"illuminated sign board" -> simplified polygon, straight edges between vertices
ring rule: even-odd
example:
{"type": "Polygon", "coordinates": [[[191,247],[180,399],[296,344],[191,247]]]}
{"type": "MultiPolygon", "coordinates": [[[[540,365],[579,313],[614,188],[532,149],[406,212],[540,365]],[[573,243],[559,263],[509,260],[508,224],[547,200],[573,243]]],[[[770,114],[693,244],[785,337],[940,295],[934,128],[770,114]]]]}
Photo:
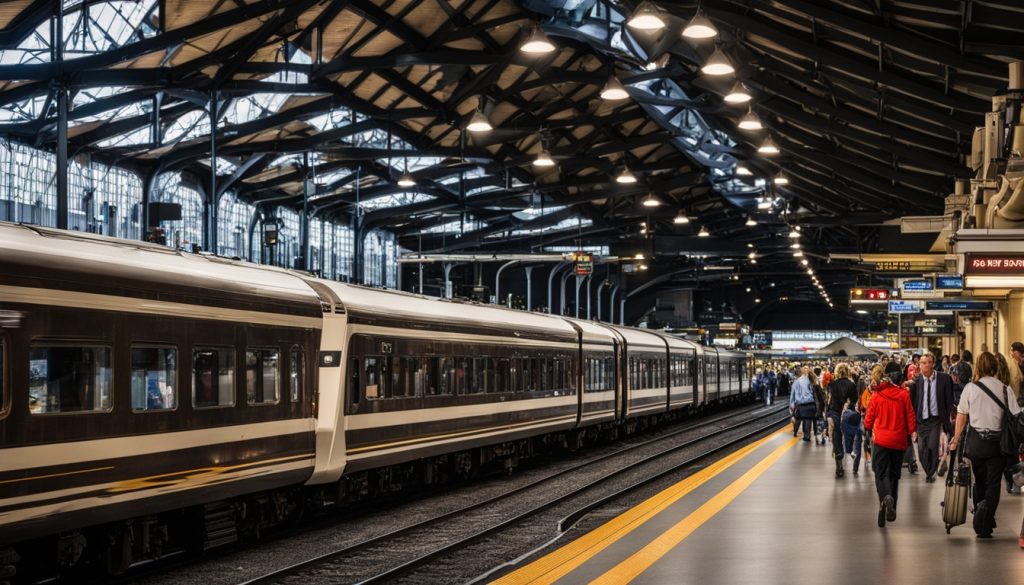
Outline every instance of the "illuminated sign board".
{"type": "Polygon", "coordinates": [[[584,276],[592,274],[593,268],[593,256],[591,253],[581,252],[575,252],[574,254],[575,266],[575,274],[577,275],[584,276]]]}
{"type": "Polygon", "coordinates": [[[935,288],[938,290],[962,290],[964,286],[964,277],[961,275],[937,275],[935,278],[935,288]]]}
{"type": "Polygon", "coordinates": [[[929,311],[989,311],[993,310],[993,303],[989,301],[963,300],[938,300],[936,301],[926,301],[925,309],[929,311]]]}
{"type": "Polygon", "coordinates": [[[879,303],[888,301],[892,296],[891,290],[886,289],[851,289],[850,298],[852,303],[863,303],[868,302],[879,303]]]}
{"type": "Polygon", "coordinates": [[[1024,255],[1001,255],[997,256],[989,255],[969,255],[967,259],[966,268],[967,275],[1012,275],[1024,273],[1024,255]]]}
{"type": "Polygon", "coordinates": [[[907,314],[918,313],[922,311],[922,307],[920,302],[913,301],[893,300],[888,300],[888,312],[891,314],[907,314]]]}
{"type": "Polygon", "coordinates": [[[902,282],[902,289],[906,292],[920,292],[931,291],[935,289],[933,282],[929,279],[917,279],[913,280],[906,280],[902,282]]]}

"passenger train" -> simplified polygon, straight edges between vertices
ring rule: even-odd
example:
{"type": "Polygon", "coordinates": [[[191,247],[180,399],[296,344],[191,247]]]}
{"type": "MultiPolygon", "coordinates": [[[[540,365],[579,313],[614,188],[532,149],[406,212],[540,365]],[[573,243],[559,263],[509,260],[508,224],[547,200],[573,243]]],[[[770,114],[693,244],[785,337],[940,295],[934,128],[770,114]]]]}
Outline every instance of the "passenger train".
{"type": "Polygon", "coordinates": [[[0,568],[15,555],[65,567],[88,560],[116,573],[137,560],[156,557],[184,542],[211,548],[289,519],[309,505],[327,505],[495,466],[511,467],[542,443],[577,446],[592,438],[619,434],[711,404],[750,397],[750,363],[746,355],[696,344],[657,332],[325,281],[303,273],[200,254],[184,254],[163,246],[0,222],[0,568]]]}

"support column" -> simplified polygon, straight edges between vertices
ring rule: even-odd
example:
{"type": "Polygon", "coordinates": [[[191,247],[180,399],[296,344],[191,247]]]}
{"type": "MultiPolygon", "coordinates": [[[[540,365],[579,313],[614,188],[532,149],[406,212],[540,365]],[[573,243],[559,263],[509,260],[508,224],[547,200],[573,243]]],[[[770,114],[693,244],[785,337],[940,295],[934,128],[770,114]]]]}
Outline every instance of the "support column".
{"type": "Polygon", "coordinates": [[[565,290],[567,278],[573,274],[570,271],[561,276],[560,297],[560,307],[559,315],[566,315],[565,302],[566,298],[565,290]]]}
{"type": "Polygon", "coordinates": [[[507,262],[497,269],[495,280],[495,285],[494,289],[495,293],[495,304],[502,305],[508,305],[504,303],[500,297],[500,277],[502,272],[507,268],[518,263],[518,260],[513,260],[507,262]]]}
{"type": "Polygon", "coordinates": [[[443,263],[444,281],[444,288],[443,292],[444,298],[452,298],[452,288],[450,280],[450,272],[454,265],[453,263],[443,263]]]}
{"type": "Polygon", "coordinates": [[[587,303],[586,316],[587,320],[591,320],[592,313],[591,308],[592,290],[592,286],[593,276],[589,274],[586,278],[586,285],[587,303]]]}
{"type": "Polygon", "coordinates": [[[208,237],[204,244],[208,252],[216,253],[218,245],[218,206],[219,200],[217,186],[217,148],[216,133],[218,112],[217,99],[217,93],[214,89],[210,94],[209,113],[211,130],[210,143],[211,176],[210,187],[207,197],[210,207],[209,222],[205,229],[208,237]]]}
{"type": "Polygon", "coordinates": [[[615,321],[615,302],[617,294],[618,294],[619,286],[618,284],[613,284],[609,302],[609,315],[608,322],[614,325],[615,321]]]}
{"type": "Polygon", "coordinates": [[[597,308],[596,315],[597,321],[602,321],[602,293],[608,282],[606,278],[598,287],[596,302],[597,308]]]}
{"type": "Polygon", "coordinates": [[[575,283],[575,292],[574,311],[576,319],[580,318],[580,290],[584,280],[584,279],[588,277],[582,277],[576,274],[575,283]]]}
{"type": "Polygon", "coordinates": [[[58,114],[57,122],[55,183],[56,187],[56,228],[61,229],[68,229],[69,211],[68,184],[68,152],[67,148],[68,136],[68,93],[63,76],[63,41],[64,37],[63,20],[63,2],[57,2],[56,14],[52,24],[51,48],[52,58],[57,65],[58,75],[55,85],[55,89],[58,114]]]}
{"type": "Polygon", "coordinates": [[[528,312],[532,310],[532,270],[535,268],[532,266],[525,267],[526,279],[526,306],[525,308],[528,312]]]}
{"type": "Polygon", "coordinates": [[[1016,341],[1020,341],[1024,342],[1024,291],[1013,291],[1009,296],[1005,304],[1006,306],[1004,326],[1001,330],[1001,335],[1000,350],[1004,355],[1009,356],[1009,345],[1016,341]]]}
{"type": "Polygon", "coordinates": [[[300,248],[301,260],[296,267],[301,270],[310,270],[310,240],[309,236],[310,226],[309,204],[310,190],[312,180],[309,171],[309,152],[303,152],[303,205],[300,222],[300,248]]]}
{"type": "Polygon", "coordinates": [[[551,315],[553,311],[553,292],[552,285],[555,274],[568,264],[564,261],[552,267],[549,273],[547,287],[547,305],[548,303],[547,312],[551,315]]]}

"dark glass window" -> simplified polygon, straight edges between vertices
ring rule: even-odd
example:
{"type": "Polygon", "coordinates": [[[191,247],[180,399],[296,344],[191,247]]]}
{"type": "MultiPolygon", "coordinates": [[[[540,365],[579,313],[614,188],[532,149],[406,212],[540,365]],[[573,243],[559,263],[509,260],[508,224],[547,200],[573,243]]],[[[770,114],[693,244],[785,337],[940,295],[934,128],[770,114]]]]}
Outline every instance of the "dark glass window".
{"type": "Polygon", "coordinates": [[[132,410],[138,412],[172,410],[176,408],[177,379],[177,349],[172,347],[145,346],[132,346],[131,351],[131,378],[132,410]]]}
{"type": "Polygon", "coordinates": [[[246,391],[248,405],[263,405],[278,404],[280,397],[279,370],[279,351],[275,349],[248,349],[246,353],[246,391]]]}
{"type": "Polygon", "coordinates": [[[290,392],[290,398],[293,403],[297,403],[301,400],[302,390],[304,383],[305,355],[301,347],[295,345],[290,352],[289,388],[290,392]]]}
{"type": "Polygon", "coordinates": [[[98,346],[41,346],[32,346],[30,353],[30,411],[34,414],[110,411],[112,407],[112,391],[111,348],[98,346]]]}
{"type": "Polygon", "coordinates": [[[234,350],[226,348],[196,348],[193,352],[193,406],[200,408],[233,406],[235,402],[234,383],[234,350]]]}

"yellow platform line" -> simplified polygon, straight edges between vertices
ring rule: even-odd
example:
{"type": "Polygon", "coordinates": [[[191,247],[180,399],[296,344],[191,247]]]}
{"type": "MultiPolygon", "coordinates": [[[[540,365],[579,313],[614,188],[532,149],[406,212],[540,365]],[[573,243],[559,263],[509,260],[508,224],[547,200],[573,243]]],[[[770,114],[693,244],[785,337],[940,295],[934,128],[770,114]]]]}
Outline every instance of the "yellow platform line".
{"type": "Polygon", "coordinates": [[[631,582],[677,546],[692,533],[726,507],[774,464],[779,458],[797,442],[797,438],[791,438],[779,447],[706,503],[660,535],[653,541],[593,581],[591,585],[615,585],[631,582]]]}
{"type": "Polygon", "coordinates": [[[770,440],[787,431],[783,429],[736,451],[646,500],[577,539],[523,567],[498,578],[493,583],[500,585],[547,584],[553,583],[583,564],[606,548],[640,527],[653,517],[708,481],[726,470],[770,440]]]}

